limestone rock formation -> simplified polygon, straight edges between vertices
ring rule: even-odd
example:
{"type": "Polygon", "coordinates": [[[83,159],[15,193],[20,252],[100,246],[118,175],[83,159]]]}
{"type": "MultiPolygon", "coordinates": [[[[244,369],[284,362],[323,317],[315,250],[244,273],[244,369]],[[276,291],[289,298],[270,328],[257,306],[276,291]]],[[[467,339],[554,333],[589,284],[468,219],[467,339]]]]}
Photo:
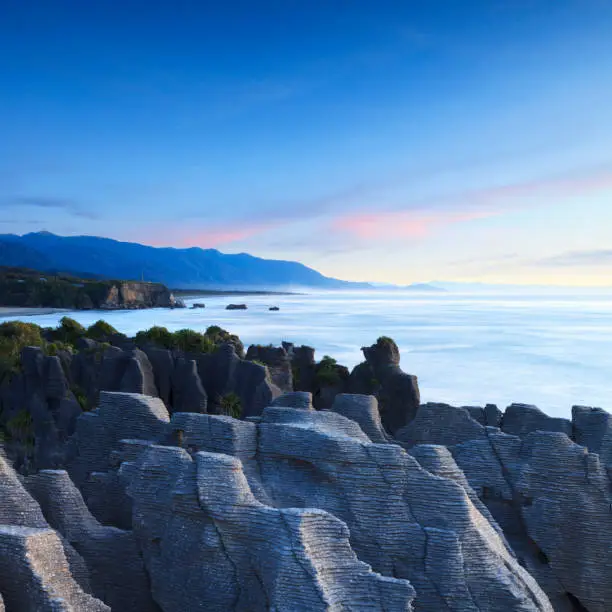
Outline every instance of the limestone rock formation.
{"type": "Polygon", "coordinates": [[[4,603],[9,611],[22,612],[110,612],[111,608],[82,590],[72,577],[59,538],[52,529],[39,529],[8,525],[0,525],[0,590],[4,599],[4,603]]]}
{"type": "Polygon", "coordinates": [[[374,345],[362,348],[366,362],[357,366],[349,379],[349,390],[354,393],[375,393],[378,399],[383,426],[392,436],[415,417],[420,403],[420,395],[417,377],[403,372],[399,366],[400,360],[399,349],[393,340],[382,336],[374,345]]]}
{"type": "Polygon", "coordinates": [[[523,438],[530,433],[537,430],[546,431],[556,431],[564,433],[570,438],[572,435],[572,423],[566,419],[549,417],[535,406],[523,404],[518,404],[514,403],[507,407],[502,420],[501,429],[506,433],[518,436],[523,438]]]}
{"type": "Polygon", "coordinates": [[[467,440],[482,438],[486,436],[483,426],[473,419],[467,408],[458,408],[445,404],[426,403],[420,406],[415,418],[407,425],[396,432],[396,439],[407,448],[420,444],[434,443],[448,446],[457,444],[467,440]]]}
{"type": "Polygon", "coordinates": [[[283,392],[288,392],[293,391],[293,380],[291,362],[288,354],[284,347],[280,347],[256,345],[250,345],[245,358],[251,361],[258,361],[266,365],[268,368],[272,382],[283,392]]]}
{"type": "Polygon", "coordinates": [[[272,401],[270,405],[273,406],[278,406],[294,408],[299,408],[307,410],[314,410],[312,402],[312,393],[297,391],[295,392],[284,393],[272,401]]]}
{"type": "Polygon", "coordinates": [[[581,406],[574,406],[572,410],[572,418],[574,438],[577,443],[587,448],[590,452],[598,454],[603,465],[608,467],[612,477],[612,415],[601,408],[596,408],[581,406]]]}
{"type": "MultiPolygon", "coordinates": [[[[121,470],[133,474],[128,490],[133,499],[136,537],[142,544],[156,599],[166,610],[185,605],[185,578],[171,568],[187,546],[189,557],[205,558],[209,567],[219,567],[213,574],[194,581],[198,589],[216,588],[204,592],[211,609],[223,609],[251,592],[254,609],[268,598],[293,596],[290,591],[269,591],[269,572],[285,567],[270,548],[260,548],[250,540],[250,521],[258,521],[259,507],[270,529],[278,530],[290,517],[308,517],[308,525],[322,534],[307,536],[325,547],[323,535],[334,523],[332,518],[312,521],[308,510],[294,515],[282,508],[320,508],[334,516],[348,527],[350,546],[359,559],[384,576],[409,581],[416,590],[415,610],[464,609],[551,610],[545,596],[508,550],[502,536],[472,502],[464,484],[429,474],[395,444],[373,444],[356,423],[336,413],[279,407],[266,408],[259,423],[241,422],[227,417],[199,414],[175,414],[169,426],[181,448],[142,445],[142,456],[121,470]],[[194,549],[185,536],[199,524],[207,535],[205,548],[194,549]],[[238,591],[232,577],[237,573],[248,588],[238,591]],[[464,559],[474,559],[477,569],[465,570],[464,559]],[[235,515],[225,506],[241,499],[235,515]],[[219,520],[224,515],[224,524],[204,528],[219,520]],[[243,567],[253,568],[248,577],[243,576],[243,567]],[[285,517],[277,524],[274,515],[285,517]]],[[[387,609],[393,609],[396,597],[405,610],[412,588],[390,582],[387,609]]],[[[305,585],[305,601],[287,600],[280,609],[318,609],[305,585]]],[[[334,542],[332,558],[351,557],[347,545],[334,542]]],[[[266,537],[281,541],[291,533],[280,531],[266,537]]],[[[336,570],[336,589],[349,588],[336,570]]],[[[304,545],[291,536],[293,555],[304,545]]],[[[369,578],[364,582],[376,584],[381,578],[369,578]]],[[[374,599],[364,609],[374,609],[374,599]]]]}
{"type": "Polygon", "coordinates": [[[356,422],[372,442],[383,444],[391,440],[390,436],[385,432],[381,422],[377,401],[375,397],[367,395],[341,394],[336,397],[331,410],[348,418],[356,422]]]}
{"type": "Polygon", "coordinates": [[[82,496],[65,471],[57,470],[44,470],[27,479],[27,488],[39,503],[49,525],[64,537],[82,557],[90,571],[92,593],[103,600],[114,610],[129,612],[154,612],[158,609],[151,597],[148,580],[138,546],[131,531],[126,531],[109,526],[103,526],[92,516],[84,502],[82,496]]]}
{"type": "Polygon", "coordinates": [[[11,438],[5,448],[19,471],[28,472],[38,468],[52,468],[62,465],[64,460],[63,449],[64,442],[74,432],[77,417],[83,412],[71,389],[60,360],[59,356],[46,356],[39,347],[25,347],[21,355],[21,370],[0,386],[0,420],[5,427],[13,430],[11,438]]]}
{"type": "MultiPolygon", "coordinates": [[[[612,572],[612,489],[609,474],[600,456],[573,442],[567,433],[601,451],[608,420],[602,410],[575,408],[573,426],[563,419],[551,419],[530,406],[512,405],[504,415],[501,423],[522,436],[505,433],[496,428],[483,426],[470,417],[468,410],[444,405],[426,404],[421,407],[414,421],[397,434],[403,444],[409,446],[414,457],[428,459],[423,444],[439,444],[447,446],[471,488],[478,495],[502,530],[519,559],[546,592],[556,612],[583,610],[598,612],[608,609],[612,600],[610,577],[612,572]],[[517,412],[525,416],[524,423],[517,420],[517,412]]],[[[429,459],[422,463],[433,473],[446,474],[429,459]]]]}
{"type": "Polygon", "coordinates": [[[163,284],[132,281],[125,281],[111,286],[102,302],[99,304],[99,308],[108,310],[121,309],[131,309],[161,307],[171,308],[184,307],[183,303],[175,298],[173,294],[163,284]]]}
{"type": "Polygon", "coordinates": [[[145,612],[353,610],[485,612],[607,612],[612,606],[612,417],[600,408],[574,407],[571,420],[550,418],[533,406],[512,403],[503,414],[494,405],[461,407],[419,402],[417,379],[400,371],[397,345],[385,337],[363,351],[367,360],[353,371],[347,385],[340,365],[327,356],[317,363],[309,347],[251,347],[246,361],[232,343],[221,344],[213,353],[195,353],[144,346],[140,349],[125,337],[113,345],[81,341],[78,353],[50,357],[37,348],[23,349],[21,371],[0,387],[0,399],[17,435],[21,426],[31,454],[20,455],[14,438],[0,443],[0,611],[40,610],[145,612]],[[95,410],[81,411],[80,392],[96,399],[95,410]],[[346,387],[373,390],[374,395],[344,393],[346,387]],[[230,406],[241,419],[219,414],[230,406]]]}

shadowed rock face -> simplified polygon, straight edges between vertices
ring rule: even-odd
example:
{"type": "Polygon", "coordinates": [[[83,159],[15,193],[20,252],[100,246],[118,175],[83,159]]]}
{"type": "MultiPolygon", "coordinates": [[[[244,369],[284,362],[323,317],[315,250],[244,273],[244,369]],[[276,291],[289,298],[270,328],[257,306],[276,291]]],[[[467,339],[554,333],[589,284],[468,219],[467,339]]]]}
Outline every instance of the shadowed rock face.
{"type": "Polygon", "coordinates": [[[21,355],[21,372],[13,376],[11,380],[0,386],[0,395],[1,419],[5,424],[16,418],[23,421],[23,437],[31,438],[33,448],[29,449],[28,444],[15,440],[13,444],[7,443],[7,451],[18,469],[26,473],[36,468],[54,468],[62,465],[64,461],[64,442],[74,432],[77,418],[82,411],[70,387],[59,357],[45,355],[39,347],[25,347],[21,355]]]}
{"type": "Polygon", "coordinates": [[[386,430],[393,435],[415,417],[420,403],[420,395],[417,377],[403,372],[399,366],[400,358],[399,350],[394,341],[388,338],[380,338],[375,345],[361,348],[367,361],[355,367],[349,379],[349,390],[354,393],[368,393],[377,394],[382,422],[386,430]]]}
{"type": "Polygon", "coordinates": [[[255,360],[264,363],[268,368],[272,382],[283,392],[289,392],[293,391],[293,380],[290,357],[284,347],[279,347],[255,345],[250,345],[247,351],[246,359],[251,361],[255,360]]]}

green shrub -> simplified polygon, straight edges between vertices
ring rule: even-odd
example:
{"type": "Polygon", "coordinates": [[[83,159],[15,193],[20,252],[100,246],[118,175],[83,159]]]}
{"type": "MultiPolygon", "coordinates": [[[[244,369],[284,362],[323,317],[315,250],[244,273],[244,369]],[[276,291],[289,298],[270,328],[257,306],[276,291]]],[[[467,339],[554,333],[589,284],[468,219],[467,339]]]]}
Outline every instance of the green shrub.
{"type": "Polygon", "coordinates": [[[25,410],[20,410],[6,422],[5,429],[10,438],[25,443],[33,443],[34,434],[33,427],[33,422],[31,414],[25,410]]]}
{"type": "Polygon", "coordinates": [[[239,419],[242,415],[241,401],[239,396],[235,392],[231,392],[222,396],[220,404],[222,409],[223,413],[234,418],[239,419]]]}
{"type": "Polygon", "coordinates": [[[59,341],[54,342],[45,344],[45,353],[49,356],[57,356],[60,351],[64,351],[72,353],[74,352],[74,348],[72,344],[67,343],[59,341]]]}
{"type": "Polygon", "coordinates": [[[20,356],[23,348],[29,346],[43,346],[45,342],[41,335],[41,330],[39,326],[31,323],[25,323],[18,321],[12,321],[0,324],[0,381],[16,372],[20,371],[20,356]]]}
{"type": "Polygon", "coordinates": [[[300,370],[298,366],[297,365],[292,363],[291,365],[293,385],[293,389],[295,390],[299,390],[301,386],[300,370]]]}
{"type": "Polygon", "coordinates": [[[175,348],[175,343],[174,336],[166,327],[154,326],[147,330],[138,332],[135,338],[137,344],[142,345],[150,343],[163,348],[170,349],[175,348]]]}
{"type": "Polygon", "coordinates": [[[70,344],[76,344],[77,340],[85,335],[85,328],[77,321],[68,317],[62,317],[60,320],[60,324],[53,335],[55,339],[61,342],[66,342],[70,344]]]}
{"type": "Polygon", "coordinates": [[[87,411],[90,409],[88,400],[86,394],[78,385],[74,385],[70,388],[72,392],[80,406],[83,411],[87,411]]]}
{"type": "Polygon", "coordinates": [[[331,357],[326,355],[322,359],[316,366],[315,379],[317,386],[331,386],[341,383],[341,378],[338,369],[337,361],[331,357]]]}
{"type": "Polygon", "coordinates": [[[99,320],[87,328],[86,335],[88,337],[95,340],[101,341],[105,340],[109,337],[120,333],[117,330],[105,321],[103,320],[99,320]]]}
{"type": "Polygon", "coordinates": [[[215,348],[215,344],[212,339],[205,335],[190,329],[181,329],[173,334],[176,348],[186,352],[203,353],[207,353],[212,352],[215,348]]]}

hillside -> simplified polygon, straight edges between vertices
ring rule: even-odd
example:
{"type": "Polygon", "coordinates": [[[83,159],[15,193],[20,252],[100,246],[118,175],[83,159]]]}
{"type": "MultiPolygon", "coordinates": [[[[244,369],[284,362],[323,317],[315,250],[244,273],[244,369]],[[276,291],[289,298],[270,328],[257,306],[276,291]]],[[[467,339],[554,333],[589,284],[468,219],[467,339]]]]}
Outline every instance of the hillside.
{"type": "Polygon", "coordinates": [[[28,269],[0,266],[0,306],[59,308],[76,309],[103,309],[108,310],[182,306],[182,302],[176,300],[171,292],[163,284],[133,281],[95,280],[78,278],[64,274],[46,273],[28,269]]]}
{"type": "Polygon", "coordinates": [[[190,248],[186,249],[168,248],[157,248],[134,243],[120,242],[112,239],[88,236],[61,237],[44,231],[20,236],[10,234],[0,235],[0,265],[33,268],[47,272],[59,271],[81,277],[93,276],[107,279],[118,278],[159,282],[176,289],[197,288],[233,288],[312,287],[332,289],[347,288],[368,288],[366,283],[351,283],[327,277],[304,265],[296,262],[264,259],[245,254],[224,254],[214,249],[190,248]]]}

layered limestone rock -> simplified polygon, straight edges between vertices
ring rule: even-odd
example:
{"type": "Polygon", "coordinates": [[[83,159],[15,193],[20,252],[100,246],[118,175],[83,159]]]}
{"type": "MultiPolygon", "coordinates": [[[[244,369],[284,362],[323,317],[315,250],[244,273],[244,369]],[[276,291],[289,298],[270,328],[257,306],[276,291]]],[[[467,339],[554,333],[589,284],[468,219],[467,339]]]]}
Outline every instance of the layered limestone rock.
{"type": "Polygon", "coordinates": [[[356,558],[349,545],[347,527],[329,514],[318,510],[278,509],[262,504],[253,495],[238,459],[224,454],[197,453],[193,458],[181,448],[151,446],[144,454],[130,488],[134,501],[135,532],[142,543],[154,595],[164,611],[195,610],[217,611],[236,610],[370,610],[407,611],[414,593],[407,581],[381,577],[356,558]],[[191,570],[187,573],[182,562],[189,557],[191,570]]]}
{"type": "MultiPolygon", "coordinates": [[[[231,384],[252,401],[263,381],[262,410],[251,404],[248,420],[188,410],[170,413],[160,397],[101,391],[98,409],[82,414],[64,450],[68,470],[43,470],[22,482],[0,453],[0,591],[8,610],[114,610],[164,612],[200,610],[284,611],[315,610],[401,610],[605,612],[612,602],[612,485],[609,474],[610,416],[600,409],[574,407],[572,422],[550,418],[531,406],[513,404],[501,418],[495,406],[454,408],[444,404],[424,404],[393,439],[385,429],[374,396],[337,394],[331,410],[314,411],[309,392],[279,393],[262,365],[242,361],[231,348],[205,363],[172,355],[173,368],[179,358],[213,389],[209,397],[221,397],[231,384]],[[488,424],[499,423],[508,433],[488,424]]],[[[66,388],[55,363],[28,372],[51,372],[48,396],[63,394],[66,388]]],[[[156,389],[162,379],[151,369],[156,389]]],[[[172,401],[172,380],[164,390],[172,401]]]]}
{"type": "Polygon", "coordinates": [[[257,416],[277,397],[281,394],[281,390],[273,384],[268,371],[266,367],[243,359],[237,355],[235,347],[231,344],[223,344],[214,353],[194,355],[197,365],[198,372],[209,399],[209,412],[221,412],[222,399],[230,393],[236,394],[240,401],[240,409],[243,417],[257,416]]]}
{"type": "Polygon", "coordinates": [[[502,420],[501,429],[506,433],[518,436],[522,438],[532,432],[540,430],[553,432],[557,431],[565,434],[570,438],[572,435],[572,423],[566,419],[549,417],[535,406],[531,405],[514,403],[507,407],[502,420]]]}
{"type": "Polygon", "coordinates": [[[0,525],[0,590],[4,599],[4,603],[9,611],[32,612],[110,612],[111,608],[82,590],[71,575],[60,540],[52,529],[39,529],[8,525],[0,525]]]}
{"type": "Polygon", "coordinates": [[[293,392],[285,393],[273,400],[270,405],[273,406],[279,406],[295,408],[299,408],[307,410],[314,410],[312,399],[312,394],[308,392],[295,391],[293,392]]]}
{"type": "MultiPolygon", "coordinates": [[[[505,433],[495,428],[482,426],[470,417],[466,409],[430,404],[421,406],[416,419],[400,432],[403,444],[411,447],[411,453],[421,459],[427,455],[422,444],[442,444],[448,447],[461,471],[503,531],[519,559],[546,592],[556,612],[567,612],[586,609],[590,612],[601,612],[610,608],[612,565],[612,495],[609,475],[599,456],[569,439],[567,432],[601,452],[607,418],[602,410],[575,408],[573,428],[563,419],[551,419],[531,406],[513,405],[504,414],[502,422],[522,437],[505,433]],[[516,413],[526,416],[524,423],[517,422],[516,413]],[[550,426],[554,431],[543,431],[550,426]]],[[[445,474],[430,461],[422,464],[436,473],[445,474]]]]}
{"type": "MultiPolygon", "coordinates": [[[[184,576],[169,569],[179,556],[205,560],[194,564],[199,568],[209,566],[211,574],[193,581],[199,590],[215,587],[212,592],[190,591],[192,597],[206,597],[212,609],[227,609],[239,601],[239,609],[248,609],[241,598],[252,592],[251,609],[264,609],[265,598],[290,597],[297,588],[271,593],[266,572],[279,571],[274,551],[250,541],[250,534],[261,530],[243,527],[256,517],[261,507],[272,532],[264,538],[282,542],[287,536],[273,516],[286,516],[289,508],[319,508],[340,520],[312,521],[308,512],[291,516],[308,516],[308,525],[336,525],[348,526],[350,546],[359,559],[381,575],[409,581],[416,590],[415,610],[492,610],[551,610],[549,603],[533,579],[520,567],[501,535],[471,499],[464,482],[433,476],[395,444],[374,444],[355,422],[333,412],[322,412],[278,406],[266,408],[259,423],[239,421],[226,417],[198,414],[174,414],[170,424],[171,438],[183,448],[143,445],[141,458],[122,463],[121,472],[133,474],[128,491],[133,499],[136,538],[142,543],[156,599],[166,610],[185,605],[188,589],[184,576]],[[221,514],[216,515],[215,505],[223,503],[224,523],[206,528],[206,545],[196,549],[185,541],[189,528],[221,521],[221,514]],[[237,499],[241,500],[233,522],[231,509],[237,499]],[[193,487],[196,482],[204,483],[195,499],[193,487]],[[245,578],[242,567],[258,568],[245,578]],[[239,592],[234,584],[244,584],[239,592]]],[[[316,602],[309,594],[307,600],[288,599],[283,609],[307,609],[316,602]]],[[[391,609],[397,594],[394,586],[391,600],[376,604],[391,609]]],[[[410,589],[405,584],[400,609],[405,609],[410,589]]],[[[342,589],[342,572],[337,568],[335,590],[342,589]]],[[[365,594],[364,609],[377,609],[365,594]]],[[[322,535],[312,535],[313,541],[323,542],[322,535]]]]}
{"type": "Polygon", "coordinates": [[[82,496],[65,471],[57,470],[44,470],[27,479],[27,488],[38,502],[49,525],[65,538],[83,558],[90,572],[92,594],[103,600],[114,610],[130,612],[154,612],[158,610],[151,597],[148,579],[140,552],[132,532],[102,525],[92,516],[84,502],[82,496]]]}
{"type": "Polygon", "coordinates": [[[336,397],[331,410],[348,418],[358,423],[361,429],[369,438],[373,443],[386,443],[392,440],[383,428],[378,407],[378,403],[375,396],[348,394],[341,394],[336,397]]]}
{"type": "Polygon", "coordinates": [[[586,447],[590,452],[598,454],[603,465],[607,466],[608,469],[612,475],[612,415],[600,408],[587,407],[583,406],[573,406],[572,413],[573,432],[576,443],[586,447]]]}

